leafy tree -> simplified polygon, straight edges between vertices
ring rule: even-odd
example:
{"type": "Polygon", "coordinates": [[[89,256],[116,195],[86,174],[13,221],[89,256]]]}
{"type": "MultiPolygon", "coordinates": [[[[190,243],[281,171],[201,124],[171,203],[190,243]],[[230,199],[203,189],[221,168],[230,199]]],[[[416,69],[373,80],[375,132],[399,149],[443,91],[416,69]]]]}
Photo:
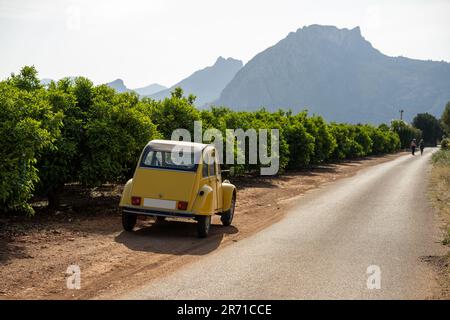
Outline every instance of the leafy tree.
{"type": "Polygon", "coordinates": [[[309,134],[311,134],[314,138],[314,153],[311,160],[312,163],[320,163],[328,159],[333,152],[336,147],[336,141],[334,137],[331,133],[328,126],[325,122],[321,116],[315,116],[307,118],[306,111],[301,116],[306,118],[305,126],[309,134]]]}
{"type": "Polygon", "coordinates": [[[356,125],[344,124],[331,123],[329,126],[332,134],[336,141],[336,146],[333,151],[328,160],[335,160],[350,159],[365,156],[366,154],[362,145],[356,141],[360,130],[356,125]]]}
{"type": "Polygon", "coordinates": [[[450,102],[447,102],[447,103],[444,110],[440,120],[441,124],[441,125],[447,136],[448,137],[450,137],[450,102]]]}
{"type": "Polygon", "coordinates": [[[432,115],[428,113],[421,113],[416,115],[416,116],[413,120],[413,126],[418,129],[422,130],[422,138],[426,144],[432,146],[436,146],[438,139],[439,141],[442,137],[443,132],[440,125],[439,120],[432,115]]]}
{"type": "Polygon", "coordinates": [[[33,196],[36,184],[39,180],[38,171],[36,164],[38,155],[43,149],[52,145],[58,135],[61,124],[62,114],[58,112],[53,112],[45,90],[38,85],[38,79],[34,67],[24,67],[18,75],[14,75],[10,78],[0,83],[0,159],[0,211],[17,210],[22,210],[31,214],[33,210],[27,201],[33,196]]]}
{"type": "Polygon", "coordinates": [[[118,182],[130,177],[140,153],[145,144],[154,137],[158,136],[155,125],[150,121],[149,114],[138,108],[139,100],[138,95],[129,93],[119,94],[105,85],[94,87],[88,79],[78,78],[73,82],[69,79],[64,79],[50,85],[48,91],[50,102],[54,110],[64,113],[62,133],[55,142],[55,148],[46,148],[39,160],[39,171],[41,179],[41,193],[47,195],[50,207],[57,207],[59,202],[59,196],[65,184],[69,182],[81,182],[87,185],[97,185],[107,182],[118,182]]]}
{"type": "MultiPolygon", "coordinates": [[[[280,110],[273,112],[269,112],[263,108],[254,112],[247,112],[247,118],[250,119],[250,123],[247,128],[252,128],[257,129],[259,135],[260,130],[263,129],[267,130],[269,139],[267,146],[270,152],[271,145],[270,130],[274,129],[278,130],[279,134],[279,150],[277,155],[270,154],[273,156],[279,156],[279,173],[282,173],[288,164],[289,160],[290,153],[289,146],[286,139],[284,130],[286,125],[287,120],[285,111],[280,110]]],[[[258,162],[257,170],[262,165],[258,162]]],[[[260,142],[258,138],[258,150],[260,142]]]]}
{"type": "Polygon", "coordinates": [[[401,148],[409,148],[412,140],[415,139],[419,141],[422,135],[422,134],[421,130],[413,127],[404,121],[400,120],[394,120],[391,122],[391,126],[392,130],[398,134],[401,144],[401,148]]]}
{"type": "Polygon", "coordinates": [[[315,140],[311,134],[307,132],[302,122],[296,117],[292,117],[290,123],[285,129],[283,134],[286,138],[286,141],[289,146],[289,161],[288,166],[291,168],[300,168],[305,167],[309,165],[314,154],[315,140]]]}
{"type": "Polygon", "coordinates": [[[54,142],[52,146],[45,147],[38,159],[38,165],[40,181],[39,188],[39,193],[48,197],[50,207],[54,208],[58,206],[59,202],[59,196],[63,189],[65,183],[69,182],[78,181],[78,177],[82,155],[80,146],[84,135],[83,126],[85,119],[84,114],[79,106],[72,82],[68,77],[57,82],[51,82],[47,91],[49,102],[54,112],[58,112],[63,114],[61,133],[54,142]]]}
{"type": "Polygon", "coordinates": [[[442,138],[441,144],[441,148],[445,150],[450,150],[450,138],[444,138],[443,140],[442,138]]]}
{"type": "Polygon", "coordinates": [[[182,128],[186,129],[191,133],[191,137],[193,137],[194,125],[194,121],[200,120],[200,113],[193,105],[193,100],[183,97],[183,92],[181,88],[176,88],[172,93],[171,98],[167,98],[160,102],[148,100],[146,100],[146,107],[153,122],[153,123],[157,125],[158,130],[162,135],[164,139],[171,139],[172,132],[177,129],[182,128]]]}
{"type": "MultiPolygon", "coordinates": [[[[88,111],[92,104],[93,94],[93,83],[89,79],[82,77],[77,77],[75,80],[73,92],[75,94],[77,103],[77,107],[81,109],[81,111],[85,112],[88,111]]],[[[112,96],[111,92],[109,96],[112,96]]]]}
{"type": "Polygon", "coordinates": [[[340,160],[344,159],[348,157],[350,153],[350,146],[351,142],[350,135],[350,130],[348,125],[343,124],[331,123],[329,126],[331,133],[335,139],[336,143],[336,147],[335,148],[330,156],[331,159],[336,160],[340,160]]]}
{"type": "Polygon", "coordinates": [[[370,137],[372,141],[372,150],[371,154],[375,154],[375,155],[387,153],[391,153],[400,150],[400,140],[397,134],[391,130],[386,124],[381,124],[378,128],[368,125],[365,126],[369,133],[370,137]]]}
{"type": "Polygon", "coordinates": [[[151,140],[159,137],[156,127],[152,122],[149,114],[142,112],[138,106],[139,100],[137,94],[131,93],[116,94],[113,89],[104,85],[94,89],[94,102],[88,112],[88,118],[84,126],[85,134],[85,153],[81,162],[80,181],[88,185],[100,185],[106,182],[119,182],[125,180],[131,176],[143,147],[151,140]]]}
{"type": "Polygon", "coordinates": [[[369,130],[367,126],[357,125],[353,127],[353,138],[362,148],[362,152],[359,156],[366,156],[371,154],[372,150],[373,142],[369,134],[369,130]]]}
{"type": "Polygon", "coordinates": [[[24,89],[22,90],[31,91],[43,88],[37,75],[38,73],[34,66],[24,66],[21,70],[17,75],[13,73],[11,74],[10,78],[5,81],[18,89],[24,89]]]}
{"type": "Polygon", "coordinates": [[[389,135],[384,131],[367,125],[366,129],[368,130],[369,136],[372,142],[371,153],[376,155],[385,153],[385,149],[386,150],[389,143],[389,135]]]}
{"type": "Polygon", "coordinates": [[[182,88],[181,87],[177,87],[171,92],[171,96],[172,98],[181,99],[183,98],[183,93],[184,93],[182,88]]]}
{"type": "Polygon", "coordinates": [[[187,99],[188,103],[192,105],[193,105],[197,97],[195,95],[191,94],[190,93],[187,99]]]}

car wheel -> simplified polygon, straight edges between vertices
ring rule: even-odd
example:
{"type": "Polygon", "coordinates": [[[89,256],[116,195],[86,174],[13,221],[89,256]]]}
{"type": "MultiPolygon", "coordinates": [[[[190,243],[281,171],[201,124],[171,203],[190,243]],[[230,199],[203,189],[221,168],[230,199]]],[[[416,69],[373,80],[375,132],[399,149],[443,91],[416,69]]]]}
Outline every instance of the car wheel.
{"type": "Polygon", "coordinates": [[[135,214],[127,213],[123,212],[122,215],[122,224],[125,231],[132,231],[136,224],[137,219],[137,215],[135,214]]]}
{"type": "Polygon", "coordinates": [[[234,215],[236,198],[234,194],[231,201],[231,204],[230,209],[223,213],[221,217],[221,221],[224,226],[230,226],[232,222],[234,215]]]}
{"type": "Polygon", "coordinates": [[[198,235],[200,238],[204,238],[207,237],[210,229],[211,223],[211,216],[207,215],[208,216],[198,216],[197,219],[197,231],[198,235]]]}
{"type": "Polygon", "coordinates": [[[166,221],[166,217],[160,216],[156,216],[155,222],[158,223],[162,223],[166,221]]]}

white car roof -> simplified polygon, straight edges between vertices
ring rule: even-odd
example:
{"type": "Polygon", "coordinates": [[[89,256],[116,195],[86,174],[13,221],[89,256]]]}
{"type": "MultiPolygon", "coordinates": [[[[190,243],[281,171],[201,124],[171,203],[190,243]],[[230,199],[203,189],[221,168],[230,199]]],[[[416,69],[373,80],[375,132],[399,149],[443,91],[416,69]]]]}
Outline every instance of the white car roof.
{"type": "Polygon", "coordinates": [[[173,148],[177,146],[192,148],[193,153],[201,152],[204,148],[211,145],[201,143],[189,142],[185,141],[165,140],[153,140],[148,142],[147,146],[153,147],[151,148],[153,149],[163,151],[172,151],[173,148]]]}

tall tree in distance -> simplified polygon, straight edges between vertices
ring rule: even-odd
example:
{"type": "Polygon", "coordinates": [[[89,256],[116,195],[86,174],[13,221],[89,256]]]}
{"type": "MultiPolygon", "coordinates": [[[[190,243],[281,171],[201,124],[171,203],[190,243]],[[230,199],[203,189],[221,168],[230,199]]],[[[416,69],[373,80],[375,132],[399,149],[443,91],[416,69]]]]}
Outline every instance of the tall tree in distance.
{"type": "Polygon", "coordinates": [[[448,137],[450,137],[450,100],[446,105],[443,113],[440,120],[441,125],[447,136],[448,137]]]}
{"type": "Polygon", "coordinates": [[[442,137],[443,132],[438,119],[432,115],[428,113],[419,113],[413,120],[413,126],[418,129],[422,130],[422,137],[426,145],[436,146],[438,139],[439,141],[442,137]]]}
{"type": "Polygon", "coordinates": [[[38,72],[34,66],[24,66],[18,74],[12,73],[9,79],[7,79],[7,82],[15,87],[23,90],[30,91],[42,88],[42,86],[38,77],[38,72]]]}
{"type": "Polygon", "coordinates": [[[391,129],[398,134],[401,144],[401,148],[409,148],[412,139],[420,140],[422,136],[422,131],[419,129],[412,126],[406,122],[402,120],[392,120],[391,123],[391,129]]]}

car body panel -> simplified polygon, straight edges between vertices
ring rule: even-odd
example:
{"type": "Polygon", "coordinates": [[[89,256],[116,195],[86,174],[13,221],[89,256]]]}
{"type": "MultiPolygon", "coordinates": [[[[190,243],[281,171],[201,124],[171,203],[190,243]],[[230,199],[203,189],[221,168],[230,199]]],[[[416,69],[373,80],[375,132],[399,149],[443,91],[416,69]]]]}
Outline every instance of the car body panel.
{"type": "Polygon", "coordinates": [[[133,179],[132,192],[131,190],[133,196],[137,196],[143,198],[179,201],[185,201],[189,202],[188,209],[189,210],[193,199],[192,194],[196,181],[196,172],[190,172],[148,168],[137,168],[133,179]]]}
{"type": "Polygon", "coordinates": [[[222,200],[223,211],[226,211],[230,209],[233,196],[236,196],[236,189],[234,185],[228,182],[222,182],[222,191],[223,195],[222,200]]]}
{"type": "Polygon", "coordinates": [[[134,179],[129,179],[125,185],[124,188],[119,205],[121,207],[126,206],[130,206],[131,204],[131,191],[133,180],[134,179]]]}

